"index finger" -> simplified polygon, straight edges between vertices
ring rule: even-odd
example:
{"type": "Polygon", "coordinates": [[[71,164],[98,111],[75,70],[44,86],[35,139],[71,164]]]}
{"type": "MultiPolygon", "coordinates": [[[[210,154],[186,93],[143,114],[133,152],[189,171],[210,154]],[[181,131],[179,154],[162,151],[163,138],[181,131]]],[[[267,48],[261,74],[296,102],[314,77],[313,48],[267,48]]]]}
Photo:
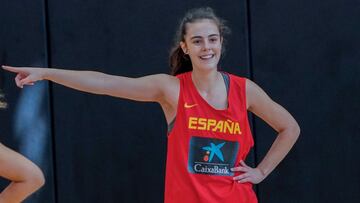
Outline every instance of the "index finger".
{"type": "Polygon", "coordinates": [[[2,65],[2,68],[5,70],[16,73],[20,72],[19,68],[17,68],[15,67],[2,65]]]}

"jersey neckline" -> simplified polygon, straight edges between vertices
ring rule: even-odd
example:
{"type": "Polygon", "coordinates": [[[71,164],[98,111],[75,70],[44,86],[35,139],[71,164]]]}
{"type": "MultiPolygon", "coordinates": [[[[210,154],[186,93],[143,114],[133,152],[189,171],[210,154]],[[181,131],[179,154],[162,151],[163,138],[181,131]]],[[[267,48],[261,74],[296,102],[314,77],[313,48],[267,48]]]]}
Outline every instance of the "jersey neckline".
{"type": "MultiPolygon", "coordinates": [[[[198,99],[199,100],[207,106],[214,111],[222,112],[226,112],[230,111],[231,104],[230,100],[231,96],[230,97],[231,91],[231,86],[232,81],[229,74],[225,72],[223,72],[217,71],[221,74],[227,74],[229,77],[229,87],[227,95],[227,108],[222,109],[218,109],[213,106],[206,101],[201,95],[197,89],[193,81],[192,76],[192,72],[191,70],[188,74],[188,75],[190,82],[190,88],[194,91],[196,96],[198,99]]],[[[223,77],[222,77],[225,87],[226,85],[226,84],[223,77]]]]}

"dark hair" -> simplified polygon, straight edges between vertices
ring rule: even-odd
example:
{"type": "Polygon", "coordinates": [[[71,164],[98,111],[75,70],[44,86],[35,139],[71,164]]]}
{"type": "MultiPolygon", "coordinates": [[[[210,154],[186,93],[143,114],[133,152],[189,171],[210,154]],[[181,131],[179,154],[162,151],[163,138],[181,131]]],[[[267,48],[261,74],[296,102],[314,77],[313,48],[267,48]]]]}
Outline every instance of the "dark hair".
{"type": "Polygon", "coordinates": [[[219,30],[220,36],[223,41],[222,55],[225,50],[224,44],[225,46],[225,38],[224,36],[230,33],[230,29],[225,25],[225,20],[221,19],[222,18],[217,17],[212,8],[207,7],[205,8],[200,8],[192,9],[187,12],[184,17],[180,22],[178,29],[176,33],[174,41],[174,45],[171,50],[169,59],[171,70],[171,75],[177,75],[186,72],[190,71],[193,69],[190,57],[184,53],[180,46],[180,41],[185,42],[186,26],[189,23],[193,23],[200,20],[208,19],[213,21],[217,25],[219,30]]]}

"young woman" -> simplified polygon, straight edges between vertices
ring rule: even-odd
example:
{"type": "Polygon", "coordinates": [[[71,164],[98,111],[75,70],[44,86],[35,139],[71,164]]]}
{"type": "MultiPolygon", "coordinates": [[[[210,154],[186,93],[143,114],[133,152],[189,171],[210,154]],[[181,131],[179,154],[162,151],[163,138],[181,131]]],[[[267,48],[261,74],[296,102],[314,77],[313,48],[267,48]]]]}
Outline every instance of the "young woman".
{"type": "Polygon", "coordinates": [[[228,29],[220,18],[216,16],[210,8],[202,8],[189,11],[183,19],[177,33],[178,39],[170,55],[170,64],[172,68],[172,75],[160,74],[136,78],[130,78],[89,71],[76,71],[57,69],[2,66],[6,70],[17,73],[16,82],[17,86],[31,85],[40,80],[48,80],[82,91],[98,94],[102,94],[139,101],[158,102],[162,108],[169,126],[165,194],[165,202],[189,202],[193,203],[202,202],[227,202],[252,203],[257,202],[256,196],[252,189],[252,184],[260,183],[263,179],[269,175],[290,150],[296,141],[300,132],[298,124],[290,114],[278,104],[271,100],[267,94],[258,86],[248,79],[240,77],[218,70],[218,65],[223,48],[224,37],[228,29]],[[267,154],[256,168],[249,167],[244,161],[250,149],[254,145],[247,117],[248,110],[260,117],[278,132],[278,136],[267,154]]]}
{"type": "MultiPolygon", "coordinates": [[[[0,203],[17,203],[21,202],[30,195],[40,188],[44,183],[44,177],[42,171],[32,162],[16,152],[6,147],[0,143],[0,176],[7,179],[12,182],[0,193],[0,203]]],[[[5,102],[0,101],[0,108],[5,108],[6,106],[5,102]]]]}

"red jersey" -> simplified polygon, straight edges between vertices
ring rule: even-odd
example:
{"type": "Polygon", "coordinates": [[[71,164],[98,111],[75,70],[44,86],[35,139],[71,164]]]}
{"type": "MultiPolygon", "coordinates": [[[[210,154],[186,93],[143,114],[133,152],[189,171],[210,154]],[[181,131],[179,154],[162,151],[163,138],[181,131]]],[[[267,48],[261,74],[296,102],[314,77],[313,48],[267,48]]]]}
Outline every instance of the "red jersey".
{"type": "Polygon", "coordinates": [[[228,108],[224,110],[218,110],[214,108],[201,97],[192,81],[191,72],[187,72],[177,76],[180,81],[180,91],[177,110],[177,114],[173,128],[168,135],[168,145],[165,188],[165,203],[217,203],[221,202],[226,203],[257,203],[257,199],[250,183],[240,184],[232,178],[240,174],[237,172],[231,172],[231,168],[239,165],[240,160],[245,160],[246,156],[253,145],[253,140],[248,121],[246,103],[245,78],[243,78],[228,74],[230,80],[228,92],[228,108]]]}

